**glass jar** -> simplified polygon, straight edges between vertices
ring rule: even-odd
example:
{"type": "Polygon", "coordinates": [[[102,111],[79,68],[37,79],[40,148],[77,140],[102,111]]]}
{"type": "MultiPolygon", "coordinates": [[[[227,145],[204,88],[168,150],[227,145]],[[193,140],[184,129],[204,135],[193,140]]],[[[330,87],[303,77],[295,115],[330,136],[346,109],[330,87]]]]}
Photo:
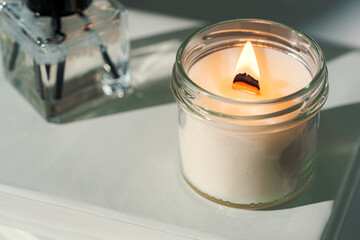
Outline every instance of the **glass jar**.
{"type": "Polygon", "coordinates": [[[318,44],[304,33],[284,25],[270,21],[250,19],[248,20],[231,20],[208,26],[196,32],[185,40],[178,50],[172,76],[172,89],[179,107],[179,137],[182,173],[186,181],[196,192],[213,201],[228,206],[252,209],[264,208],[280,204],[295,197],[309,185],[314,176],[316,147],[320,110],[327,98],[328,92],[327,70],[324,57],[318,44]],[[189,71],[196,63],[209,55],[225,49],[244,46],[248,40],[256,47],[272,49],[291,56],[305,66],[312,79],[308,85],[297,91],[280,98],[258,101],[241,101],[217,95],[197,85],[189,76],[189,71]]]}
{"type": "Polygon", "coordinates": [[[7,78],[23,95],[48,121],[61,122],[62,117],[72,118],[110,100],[123,97],[131,91],[129,63],[129,41],[127,25],[127,10],[116,0],[73,0],[55,1],[33,0],[0,1],[0,38],[4,69],[7,78]]]}

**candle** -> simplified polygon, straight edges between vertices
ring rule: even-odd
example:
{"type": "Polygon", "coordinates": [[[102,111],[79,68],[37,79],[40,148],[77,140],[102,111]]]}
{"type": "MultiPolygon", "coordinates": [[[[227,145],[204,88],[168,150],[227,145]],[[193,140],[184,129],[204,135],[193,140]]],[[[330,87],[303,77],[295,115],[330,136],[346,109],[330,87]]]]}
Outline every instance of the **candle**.
{"type": "Polygon", "coordinates": [[[173,90],[180,107],[179,136],[182,172],[186,180],[194,190],[211,200],[227,205],[238,207],[260,208],[275,205],[294,197],[306,187],[313,175],[319,110],[327,97],[327,88],[326,67],[322,61],[322,56],[317,46],[295,53],[299,49],[296,45],[305,42],[314,44],[311,39],[296,32],[291,33],[300,38],[299,42],[291,42],[293,37],[288,39],[294,49],[273,47],[284,42],[284,37],[273,33],[280,29],[289,34],[290,29],[275,23],[256,20],[237,20],[214,25],[198,32],[180,47],[174,69],[173,82],[173,90]],[[252,77],[254,85],[234,81],[234,77],[241,72],[252,77]],[[310,54],[318,53],[316,62],[311,62],[310,54]],[[244,36],[244,32],[249,33],[250,37],[244,36]],[[272,38],[263,40],[272,34],[272,38]],[[201,45],[201,52],[196,45],[201,45]]]}
{"type": "MultiPolygon", "coordinates": [[[[207,125],[190,117],[186,117],[184,129],[180,129],[181,152],[183,159],[184,173],[192,183],[202,190],[217,198],[236,203],[249,203],[273,200],[294,188],[296,184],[297,174],[290,174],[294,172],[298,173],[303,166],[299,164],[295,164],[288,169],[281,169],[281,163],[282,159],[281,155],[294,141],[298,141],[297,137],[302,130],[301,128],[292,128],[288,130],[266,134],[229,133],[207,125]],[[204,171],[204,166],[207,166],[207,171],[204,171]]],[[[189,71],[188,75],[196,84],[212,93],[231,99],[251,101],[259,101],[280,98],[295,92],[307,86],[312,78],[305,66],[294,58],[281,52],[266,48],[250,47],[250,56],[256,56],[257,60],[253,57],[247,57],[246,52],[240,48],[228,48],[209,55],[197,62],[189,71]],[[261,87],[261,94],[254,94],[232,88],[233,78],[239,72],[247,73],[259,80],[261,87]]],[[[300,136],[310,140],[304,148],[311,150],[313,143],[310,135],[314,132],[300,136]]],[[[225,112],[234,114],[246,110],[235,107],[229,107],[225,112]]],[[[255,109],[259,115],[265,109],[255,109]]],[[[270,110],[276,111],[277,105],[270,110]]],[[[300,140],[306,144],[306,139],[300,140]]]]}

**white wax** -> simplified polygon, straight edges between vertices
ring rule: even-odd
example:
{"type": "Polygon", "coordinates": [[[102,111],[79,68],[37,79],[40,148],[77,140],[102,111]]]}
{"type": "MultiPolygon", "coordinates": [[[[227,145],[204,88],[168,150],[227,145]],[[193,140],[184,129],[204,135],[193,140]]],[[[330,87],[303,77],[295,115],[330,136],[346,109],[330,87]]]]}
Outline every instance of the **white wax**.
{"type": "MultiPolygon", "coordinates": [[[[299,125],[280,129],[273,129],[269,132],[251,132],[230,130],[188,114],[182,113],[183,123],[179,128],[180,146],[183,170],[185,176],[191,184],[204,193],[222,200],[242,204],[269,202],[277,199],[293,191],[297,185],[299,172],[312,151],[315,144],[316,126],[313,122],[306,122],[299,125]]],[[[187,75],[197,84],[208,91],[227,98],[249,101],[256,101],[280,98],[295,92],[305,87],[312,79],[310,74],[303,64],[292,57],[276,50],[254,47],[259,65],[261,95],[256,95],[232,89],[232,82],[235,75],[234,71],[242,48],[230,48],[216,52],[205,57],[193,65],[187,75]]],[[[227,112],[237,114],[243,110],[232,107],[227,112]]],[[[215,104],[211,103],[212,107],[221,108],[220,103],[215,104]]]]}
{"type": "Polygon", "coordinates": [[[236,74],[235,70],[242,48],[230,48],[216,52],[205,57],[192,66],[188,74],[191,79],[198,85],[204,89],[215,94],[228,98],[240,100],[257,101],[274,99],[286,96],[303,88],[312,80],[310,73],[305,66],[293,57],[279,51],[266,48],[254,47],[256,57],[258,62],[260,74],[260,79],[259,79],[261,91],[260,95],[251,94],[231,88],[233,80],[236,74]]]}

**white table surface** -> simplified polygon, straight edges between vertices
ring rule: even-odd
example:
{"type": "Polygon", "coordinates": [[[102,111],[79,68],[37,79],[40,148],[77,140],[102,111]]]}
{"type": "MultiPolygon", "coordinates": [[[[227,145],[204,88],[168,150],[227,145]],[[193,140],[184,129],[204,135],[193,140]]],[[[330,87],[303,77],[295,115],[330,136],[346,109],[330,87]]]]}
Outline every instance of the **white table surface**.
{"type": "MultiPolygon", "coordinates": [[[[212,239],[275,239],[318,239],[331,211],[332,202],[328,201],[296,208],[272,211],[247,211],[220,206],[206,200],[193,193],[183,181],[178,170],[177,111],[175,103],[145,109],[132,111],[63,125],[57,125],[46,123],[9,83],[1,80],[0,85],[0,225],[0,239],[212,239]]],[[[330,95],[325,107],[328,109],[360,101],[360,95],[358,95],[360,70],[356,65],[360,59],[360,52],[354,51],[328,62],[330,81],[330,95]],[[344,85],[344,71],[348,82],[344,85]],[[350,81],[353,87],[348,88],[350,81]]],[[[200,22],[143,12],[136,10],[129,10],[130,34],[133,39],[195,26],[200,22]]]]}

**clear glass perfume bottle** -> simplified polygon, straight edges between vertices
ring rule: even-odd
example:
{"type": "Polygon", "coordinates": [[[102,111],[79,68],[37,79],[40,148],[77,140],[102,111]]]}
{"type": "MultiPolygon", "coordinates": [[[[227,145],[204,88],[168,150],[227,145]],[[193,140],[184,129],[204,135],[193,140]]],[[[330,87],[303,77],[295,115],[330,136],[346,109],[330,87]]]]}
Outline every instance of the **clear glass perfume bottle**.
{"type": "Polygon", "coordinates": [[[44,0],[16,0],[14,1],[0,1],[0,34],[4,68],[7,78],[48,121],[61,122],[62,116],[77,115],[115,98],[123,97],[131,91],[129,63],[129,41],[127,29],[127,13],[123,6],[116,0],[64,0],[60,1],[44,0]]]}

